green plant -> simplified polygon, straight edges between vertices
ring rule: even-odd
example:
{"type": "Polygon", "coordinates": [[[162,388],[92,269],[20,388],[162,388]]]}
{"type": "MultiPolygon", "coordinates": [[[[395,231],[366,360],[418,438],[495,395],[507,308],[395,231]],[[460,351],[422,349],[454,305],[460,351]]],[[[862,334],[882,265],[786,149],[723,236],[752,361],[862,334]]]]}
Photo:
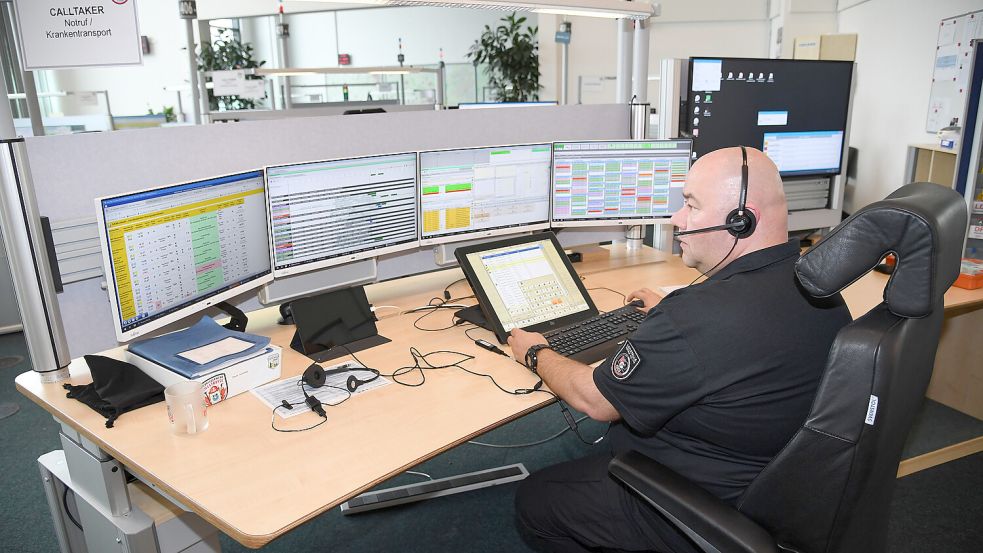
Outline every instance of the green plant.
{"type": "Polygon", "coordinates": [[[515,12],[500,20],[504,23],[493,30],[487,24],[480,38],[470,48],[467,57],[475,64],[485,63],[490,85],[495,91],[499,102],[517,102],[538,100],[539,82],[540,73],[539,66],[537,33],[538,27],[526,27],[524,31],[521,26],[526,22],[526,17],[518,17],[515,12]]]}
{"type": "Polygon", "coordinates": [[[163,106],[161,112],[155,112],[152,107],[148,107],[148,115],[152,115],[163,114],[166,122],[176,122],[177,120],[176,114],[173,106],[163,106]]]}
{"type": "MultiPolygon", "coordinates": [[[[255,68],[263,66],[266,62],[262,61],[256,62],[253,57],[253,47],[231,37],[226,37],[215,41],[213,45],[203,44],[198,54],[199,69],[203,71],[213,71],[255,68]]],[[[210,111],[251,109],[255,108],[256,100],[243,98],[236,96],[224,96],[216,97],[210,89],[208,95],[210,111]]],[[[247,76],[247,79],[260,79],[260,76],[247,76]]]]}

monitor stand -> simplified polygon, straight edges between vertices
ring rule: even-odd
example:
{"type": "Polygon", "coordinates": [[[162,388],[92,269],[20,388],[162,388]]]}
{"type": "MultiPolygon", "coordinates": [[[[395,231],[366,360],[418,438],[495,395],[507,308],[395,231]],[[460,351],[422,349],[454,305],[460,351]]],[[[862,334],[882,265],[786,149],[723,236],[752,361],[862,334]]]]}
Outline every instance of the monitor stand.
{"type": "Polygon", "coordinates": [[[235,331],[245,332],[248,322],[248,318],[243,311],[242,311],[228,302],[221,302],[214,305],[215,308],[230,316],[230,321],[224,325],[224,328],[235,331]]]}
{"type": "Polygon", "coordinates": [[[454,313],[454,317],[477,326],[494,332],[481,310],[480,305],[476,305],[459,310],[454,313]]]}
{"type": "Polygon", "coordinates": [[[303,346],[298,334],[295,332],[290,345],[292,349],[312,359],[316,362],[321,363],[342,357],[380,345],[391,342],[391,340],[383,336],[378,334],[354,341],[341,345],[336,345],[324,350],[309,354],[304,351],[303,346]]]}

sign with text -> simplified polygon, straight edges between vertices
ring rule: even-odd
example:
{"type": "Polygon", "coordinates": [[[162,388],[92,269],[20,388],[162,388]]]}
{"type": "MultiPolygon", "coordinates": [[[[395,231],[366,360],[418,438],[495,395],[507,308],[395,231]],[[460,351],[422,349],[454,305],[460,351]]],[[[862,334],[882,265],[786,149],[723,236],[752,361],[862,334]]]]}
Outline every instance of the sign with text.
{"type": "Polygon", "coordinates": [[[83,0],[74,3],[55,0],[15,0],[18,32],[20,39],[23,68],[29,70],[92,66],[137,65],[142,63],[142,52],[136,12],[136,0],[83,0]]]}
{"type": "Polygon", "coordinates": [[[264,98],[266,94],[265,83],[262,79],[247,79],[244,70],[224,70],[211,72],[213,87],[213,93],[217,96],[238,96],[242,98],[259,99],[264,98]]]}

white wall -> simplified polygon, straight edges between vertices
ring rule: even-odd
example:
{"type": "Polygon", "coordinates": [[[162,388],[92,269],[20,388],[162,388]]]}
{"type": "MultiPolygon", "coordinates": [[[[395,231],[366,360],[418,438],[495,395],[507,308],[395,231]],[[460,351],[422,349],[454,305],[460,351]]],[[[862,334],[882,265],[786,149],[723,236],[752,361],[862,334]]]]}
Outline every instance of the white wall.
{"type": "MultiPolygon", "coordinates": [[[[651,20],[649,59],[649,76],[658,76],[659,60],[666,58],[698,56],[767,57],[770,31],[767,0],[709,0],[701,2],[689,2],[681,0],[662,1],[662,15],[651,20]]],[[[574,103],[577,99],[578,76],[614,76],[616,72],[617,48],[616,40],[617,30],[615,20],[579,17],[569,17],[573,25],[569,56],[569,102],[574,103]]],[[[552,38],[563,17],[540,15],[540,60],[543,89],[540,96],[544,99],[558,99],[560,82],[560,46],[554,43],[552,38]]],[[[585,96],[585,102],[615,102],[613,84],[604,88],[610,97],[585,96]]],[[[649,81],[648,100],[655,106],[658,100],[658,81],[649,81]]]]}
{"type": "MultiPolygon", "coordinates": [[[[150,37],[151,53],[143,57],[143,66],[60,70],[49,71],[49,86],[50,90],[77,91],[108,90],[112,110],[115,115],[137,115],[146,114],[149,106],[159,112],[163,106],[176,106],[176,93],[164,91],[164,87],[186,84],[189,77],[189,65],[185,48],[185,23],[179,18],[177,2],[166,0],[140,1],[137,10],[141,34],[150,37]]],[[[70,98],[53,101],[55,110],[74,115],[104,112],[104,106],[92,107],[79,106],[70,98]]],[[[190,93],[184,99],[186,112],[190,113],[190,93]]]]}
{"type": "Polygon", "coordinates": [[[943,19],[983,8],[981,0],[934,0],[930,2],[919,0],[840,0],[838,19],[839,33],[859,33],[857,51],[857,78],[852,113],[850,145],[859,149],[856,184],[847,188],[844,210],[851,212],[884,197],[902,185],[907,144],[929,142],[934,136],[925,132],[926,120],[939,23],[943,19]]]}

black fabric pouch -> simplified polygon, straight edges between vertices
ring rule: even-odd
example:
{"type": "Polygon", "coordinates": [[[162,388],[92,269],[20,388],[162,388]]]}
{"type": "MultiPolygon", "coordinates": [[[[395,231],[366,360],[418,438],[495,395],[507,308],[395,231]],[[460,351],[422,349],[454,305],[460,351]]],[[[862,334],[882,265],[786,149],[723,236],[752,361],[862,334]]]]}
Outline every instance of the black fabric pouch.
{"type": "Polygon", "coordinates": [[[89,368],[93,380],[91,384],[75,386],[68,384],[62,385],[68,392],[66,397],[77,399],[99,413],[107,419],[106,428],[112,428],[117,418],[126,412],[163,401],[165,388],[134,365],[107,357],[87,354],[84,358],[89,368]]]}

